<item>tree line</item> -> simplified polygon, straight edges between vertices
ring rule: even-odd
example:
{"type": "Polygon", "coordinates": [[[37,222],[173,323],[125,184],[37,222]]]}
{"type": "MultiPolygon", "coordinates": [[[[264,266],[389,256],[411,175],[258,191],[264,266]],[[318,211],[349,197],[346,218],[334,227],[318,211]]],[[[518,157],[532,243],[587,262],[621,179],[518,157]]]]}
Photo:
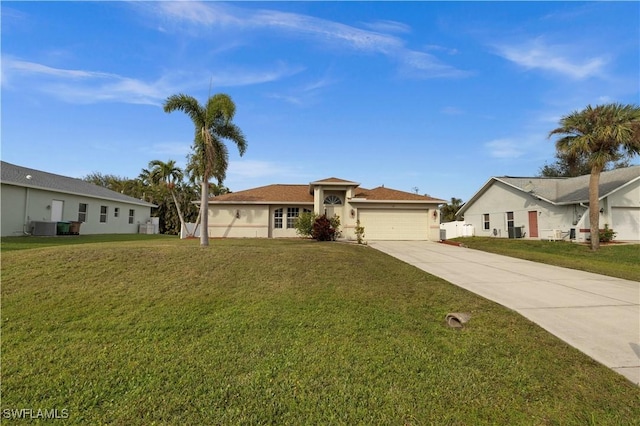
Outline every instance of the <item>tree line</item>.
{"type": "MultiPolygon", "coordinates": [[[[170,160],[164,162],[160,160],[152,160],[146,168],[142,168],[140,174],[134,178],[128,178],[110,174],[103,174],[99,172],[94,172],[84,177],[83,180],[158,206],[152,210],[152,216],[159,218],[159,232],[163,234],[179,235],[182,222],[193,223],[197,221],[200,210],[198,205],[193,202],[200,199],[200,190],[199,179],[191,173],[188,167],[184,170],[176,166],[176,160],[170,160]]],[[[218,196],[231,191],[220,182],[215,183],[209,183],[208,191],[211,196],[218,196]]]]}

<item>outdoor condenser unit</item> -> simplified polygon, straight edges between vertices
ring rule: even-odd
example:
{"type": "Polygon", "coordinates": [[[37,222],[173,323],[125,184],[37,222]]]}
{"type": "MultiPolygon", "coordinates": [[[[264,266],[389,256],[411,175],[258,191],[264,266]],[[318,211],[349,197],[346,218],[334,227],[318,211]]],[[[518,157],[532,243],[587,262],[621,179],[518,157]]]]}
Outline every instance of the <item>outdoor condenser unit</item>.
{"type": "Polygon", "coordinates": [[[33,221],[31,224],[31,234],[35,236],[56,236],[57,232],[57,222],[33,221]]]}

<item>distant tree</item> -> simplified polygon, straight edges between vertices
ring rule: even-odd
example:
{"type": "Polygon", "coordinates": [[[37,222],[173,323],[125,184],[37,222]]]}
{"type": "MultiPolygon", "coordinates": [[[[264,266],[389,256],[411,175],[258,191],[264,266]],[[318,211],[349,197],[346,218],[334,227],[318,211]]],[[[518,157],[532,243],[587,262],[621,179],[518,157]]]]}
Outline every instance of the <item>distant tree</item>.
{"type": "MultiPolygon", "coordinates": [[[[555,157],[556,161],[551,164],[545,164],[539,171],[539,177],[575,177],[590,174],[591,170],[587,156],[583,155],[577,155],[574,153],[569,153],[560,151],[556,151],[555,157]]],[[[629,167],[630,161],[624,158],[619,158],[612,163],[606,166],[603,171],[620,168],[629,167]]]]}
{"type": "Polygon", "coordinates": [[[164,111],[168,113],[178,110],[185,112],[191,119],[195,128],[195,134],[193,147],[194,153],[191,157],[191,165],[192,173],[198,176],[201,184],[201,201],[200,206],[201,234],[200,245],[209,246],[208,227],[209,180],[214,176],[220,182],[224,180],[228,163],[228,151],[223,141],[229,140],[235,143],[241,156],[246,150],[247,144],[244,136],[239,127],[232,122],[235,115],[235,105],[230,97],[225,94],[217,94],[210,97],[204,107],[192,96],[182,94],[169,96],[164,104],[164,111]]]}
{"type": "Polygon", "coordinates": [[[184,176],[182,170],[176,166],[176,162],[174,160],[170,160],[166,163],[159,160],[152,160],[149,164],[151,180],[156,184],[163,185],[169,192],[173,200],[180,223],[181,227],[187,229],[181,205],[176,196],[175,185],[181,183],[184,176]]]}
{"type": "Polygon", "coordinates": [[[615,103],[595,106],[588,105],[583,111],[575,111],[561,118],[559,127],[550,132],[548,136],[561,135],[556,142],[556,150],[574,158],[585,157],[590,168],[589,193],[589,213],[591,249],[596,252],[599,248],[599,188],[600,174],[610,162],[640,154],[640,108],[636,105],[625,105],[615,103]]]}
{"type": "Polygon", "coordinates": [[[103,174],[99,172],[93,172],[83,178],[84,181],[89,182],[95,185],[99,186],[118,192],[120,192],[124,182],[128,180],[128,178],[122,177],[116,175],[110,174],[103,174]]]}
{"type": "Polygon", "coordinates": [[[441,207],[441,222],[450,222],[456,220],[456,214],[462,206],[462,199],[452,197],[450,202],[441,207]]]}

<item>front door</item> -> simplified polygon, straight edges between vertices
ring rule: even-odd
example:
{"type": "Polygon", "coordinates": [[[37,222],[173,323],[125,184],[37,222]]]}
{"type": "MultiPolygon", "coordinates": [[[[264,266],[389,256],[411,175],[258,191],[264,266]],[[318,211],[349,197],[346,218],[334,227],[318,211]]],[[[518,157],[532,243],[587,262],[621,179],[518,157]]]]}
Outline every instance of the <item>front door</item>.
{"type": "Polygon", "coordinates": [[[529,233],[531,238],[538,238],[538,212],[536,211],[530,211],[528,212],[529,222],[529,233]]]}
{"type": "Polygon", "coordinates": [[[53,222],[57,222],[62,221],[64,201],[58,200],[52,200],[51,207],[51,221],[53,222]]]}

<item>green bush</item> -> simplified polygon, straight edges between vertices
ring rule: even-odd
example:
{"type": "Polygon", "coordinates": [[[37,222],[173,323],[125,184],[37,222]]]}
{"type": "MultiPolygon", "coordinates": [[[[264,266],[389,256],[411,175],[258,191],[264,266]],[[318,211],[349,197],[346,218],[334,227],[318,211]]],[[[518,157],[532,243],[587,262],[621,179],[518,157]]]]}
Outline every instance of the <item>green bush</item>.
{"type": "Polygon", "coordinates": [[[341,235],[340,227],[341,225],[340,216],[334,214],[334,216],[330,218],[329,219],[330,224],[331,226],[334,230],[334,237],[333,239],[339,238],[341,235]]]}
{"type": "Polygon", "coordinates": [[[304,212],[300,214],[295,223],[296,233],[303,238],[312,237],[313,231],[313,226],[318,216],[313,212],[304,212]]]}
{"type": "Polygon", "coordinates": [[[365,233],[365,228],[361,225],[359,220],[357,220],[355,230],[358,245],[359,244],[363,244],[364,242],[365,233]]]}
{"type": "Polygon", "coordinates": [[[610,228],[609,228],[608,224],[604,224],[604,229],[600,230],[599,235],[599,241],[602,242],[608,242],[612,241],[617,233],[610,228]]]}

